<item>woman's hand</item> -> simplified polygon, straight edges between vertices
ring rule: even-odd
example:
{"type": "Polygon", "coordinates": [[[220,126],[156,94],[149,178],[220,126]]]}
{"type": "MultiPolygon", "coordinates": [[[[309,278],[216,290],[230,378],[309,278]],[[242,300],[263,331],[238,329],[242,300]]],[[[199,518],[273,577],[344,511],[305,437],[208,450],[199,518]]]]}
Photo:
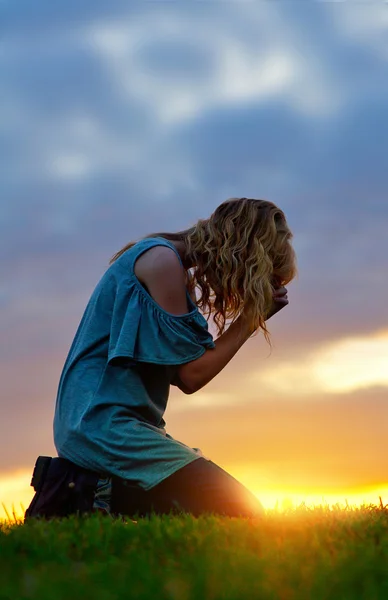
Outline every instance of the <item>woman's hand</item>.
{"type": "Polygon", "coordinates": [[[283,308],[288,305],[289,301],[287,296],[288,292],[286,288],[282,286],[276,289],[275,290],[273,296],[273,301],[272,306],[265,320],[267,320],[273,316],[283,308]]]}
{"type": "MultiPolygon", "coordinates": [[[[272,305],[265,319],[266,321],[277,313],[289,303],[288,297],[288,293],[287,289],[283,286],[279,286],[274,288],[272,305]]],[[[252,317],[253,308],[251,303],[246,303],[242,312],[240,319],[246,326],[250,327],[252,333],[258,329],[259,325],[257,322],[253,327],[251,319],[252,317]]]]}

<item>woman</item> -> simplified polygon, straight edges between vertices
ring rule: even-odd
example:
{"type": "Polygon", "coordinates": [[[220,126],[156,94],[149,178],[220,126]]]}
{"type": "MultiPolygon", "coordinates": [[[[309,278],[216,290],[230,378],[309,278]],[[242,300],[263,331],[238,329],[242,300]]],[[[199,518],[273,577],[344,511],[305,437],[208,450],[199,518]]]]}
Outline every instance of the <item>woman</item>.
{"type": "Polygon", "coordinates": [[[163,418],[171,383],[188,395],[200,390],[220,372],[255,331],[261,330],[270,343],[266,321],[288,303],[286,285],[296,274],[295,256],[291,243],[292,236],[283,212],[271,202],[240,197],[223,202],[208,219],[198,221],[193,227],[175,234],[158,233],[126,246],[113,257],[110,266],[93,292],[73,342],[60,379],[54,421],[54,439],[59,458],[39,457],[32,480],[36,493],[25,517],[63,516],[78,511],[102,510],[115,515],[142,516],[184,511],[196,515],[208,512],[233,516],[251,516],[263,513],[261,503],[239,482],[211,461],[203,457],[199,449],[189,447],[167,435],[163,418]],[[199,309],[208,317],[212,315],[218,331],[215,342],[199,309]],[[194,289],[200,292],[197,300],[194,289]]]}

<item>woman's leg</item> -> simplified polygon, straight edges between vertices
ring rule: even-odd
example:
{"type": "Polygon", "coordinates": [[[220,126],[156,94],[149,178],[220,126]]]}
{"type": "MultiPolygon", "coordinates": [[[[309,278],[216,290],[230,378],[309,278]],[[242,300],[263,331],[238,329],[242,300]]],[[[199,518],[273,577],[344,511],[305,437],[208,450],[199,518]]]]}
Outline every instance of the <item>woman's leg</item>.
{"type": "Polygon", "coordinates": [[[203,458],[199,458],[177,471],[150,490],[146,491],[123,480],[116,486],[114,497],[112,501],[112,512],[133,516],[137,514],[141,516],[146,516],[152,513],[163,514],[186,512],[198,516],[205,513],[211,513],[229,516],[255,517],[263,515],[264,510],[260,502],[252,493],[233,477],[214,463],[203,458]]]}

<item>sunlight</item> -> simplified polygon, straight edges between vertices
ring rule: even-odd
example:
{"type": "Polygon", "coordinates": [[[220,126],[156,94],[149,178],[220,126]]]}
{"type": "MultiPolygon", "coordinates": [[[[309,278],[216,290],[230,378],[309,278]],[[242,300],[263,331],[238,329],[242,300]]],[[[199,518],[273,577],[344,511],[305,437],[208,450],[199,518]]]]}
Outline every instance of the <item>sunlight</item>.
{"type": "Polygon", "coordinates": [[[327,349],[318,356],[315,368],[315,374],[325,391],[334,393],[339,392],[349,392],[376,385],[388,386],[388,332],[368,338],[356,338],[346,339],[327,349]]]}
{"type": "Polygon", "coordinates": [[[282,511],[291,508],[296,508],[302,504],[310,508],[317,506],[325,505],[331,507],[338,504],[341,508],[352,507],[358,507],[371,504],[375,505],[379,505],[379,497],[381,497],[384,505],[388,503],[388,485],[379,487],[369,487],[361,489],[337,491],[323,490],[261,490],[263,491],[251,489],[252,491],[266,509],[272,509],[277,508],[282,511]]]}
{"type": "MultiPolygon", "coordinates": [[[[379,505],[379,497],[381,497],[384,504],[388,504],[388,484],[383,485],[367,486],[360,488],[337,490],[308,488],[302,489],[283,489],[274,485],[261,485],[259,490],[257,480],[242,469],[240,473],[235,471],[234,475],[260,500],[265,509],[277,509],[281,511],[297,507],[304,503],[309,508],[323,505],[329,506],[340,505],[342,509],[348,506],[358,507],[364,504],[379,505]]],[[[18,471],[12,475],[0,479],[0,521],[8,518],[6,511],[12,516],[14,511],[16,518],[24,518],[23,506],[25,510],[31,502],[34,492],[29,485],[31,477],[30,471],[18,471]],[[6,510],[1,504],[5,505],[6,510]]]]}
{"type": "Polygon", "coordinates": [[[383,331],[370,336],[362,336],[346,338],[327,345],[302,360],[289,361],[278,364],[274,367],[254,374],[252,378],[256,386],[265,386],[269,391],[285,394],[292,396],[309,395],[313,393],[347,393],[375,386],[388,386],[388,331],[383,331]]]}
{"type": "Polygon", "coordinates": [[[379,497],[381,497],[384,504],[388,504],[388,482],[384,483],[378,482],[374,484],[359,486],[350,486],[341,488],[337,486],[329,486],[309,485],[306,477],[306,484],[297,487],[283,486],[273,478],[271,479],[262,471],[261,475],[250,465],[227,465],[227,471],[235,477],[255,495],[266,509],[274,509],[285,510],[289,508],[295,508],[302,504],[311,508],[322,505],[332,506],[339,505],[344,508],[348,506],[358,507],[364,504],[379,505],[379,497]]]}
{"type": "Polygon", "coordinates": [[[0,520],[8,517],[7,516],[3,505],[3,503],[10,514],[14,511],[17,518],[23,517],[24,513],[21,504],[22,504],[26,510],[34,495],[34,491],[30,484],[32,473],[31,469],[27,470],[19,470],[11,474],[0,477],[0,520]]]}

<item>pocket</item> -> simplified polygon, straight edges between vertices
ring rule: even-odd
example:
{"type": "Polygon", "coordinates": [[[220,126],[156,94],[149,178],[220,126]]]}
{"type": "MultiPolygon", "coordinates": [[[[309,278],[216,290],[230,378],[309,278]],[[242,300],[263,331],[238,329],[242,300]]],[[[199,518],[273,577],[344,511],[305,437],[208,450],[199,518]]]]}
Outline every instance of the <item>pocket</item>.
{"type": "MultiPolygon", "coordinates": [[[[67,460],[59,457],[52,458],[47,467],[40,472],[40,478],[35,477],[36,493],[25,515],[25,519],[38,517],[48,519],[65,517],[75,513],[84,513],[91,512],[93,504],[94,494],[99,476],[95,473],[81,468],[67,460]]],[[[34,471],[39,473],[39,460],[44,457],[39,457],[36,463],[34,471]]],[[[34,480],[33,476],[32,485],[34,480]]]]}

